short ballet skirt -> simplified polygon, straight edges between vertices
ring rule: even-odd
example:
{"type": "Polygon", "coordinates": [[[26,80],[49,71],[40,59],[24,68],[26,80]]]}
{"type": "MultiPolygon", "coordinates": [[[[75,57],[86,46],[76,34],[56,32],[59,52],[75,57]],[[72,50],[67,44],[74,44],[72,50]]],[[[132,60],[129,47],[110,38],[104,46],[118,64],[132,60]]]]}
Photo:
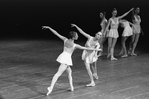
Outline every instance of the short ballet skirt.
{"type": "Polygon", "coordinates": [[[116,29],[110,29],[109,34],[108,32],[108,37],[117,38],[119,37],[118,30],[116,29]]]}
{"type": "Polygon", "coordinates": [[[91,63],[96,62],[98,58],[95,51],[90,51],[84,50],[82,54],[82,60],[85,60],[87,64],[88,63],[91,63]]]}
{"type": "Polygon", "coordinates": [[[129,26],[128,26],[124,28],[122,36],[131,36],[132,34],[132,28],[129,26]]]}
{"type": "Polygon", "coordinates": [[[133,27],[133,33],[141,33],[141,28],[139,24],[134,24],[133,27]]]}
{"type": "Polygon", "coordinates": [[[72,62],[71,54],[67,52],[62,52],[58,57],[56,60],[57,62],[68,65],[72,66],[73,65],[72,62]]]}

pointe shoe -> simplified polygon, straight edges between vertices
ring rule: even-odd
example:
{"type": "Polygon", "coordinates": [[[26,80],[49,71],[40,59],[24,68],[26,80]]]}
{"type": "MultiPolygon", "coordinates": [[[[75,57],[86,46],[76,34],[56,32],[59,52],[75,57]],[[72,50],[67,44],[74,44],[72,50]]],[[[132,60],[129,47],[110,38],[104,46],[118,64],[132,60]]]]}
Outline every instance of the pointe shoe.
{"type": "Polygon", "coordinates": [[[129,54],[132,56],[137,56],[137,54],[133,53],[129,54]]]}
{"type": "Polygon", "coordinates": [[[114,61],[119,60],[117,58],[111,57],[111,60],[114,61]]]}
{"type": "Polygon", "coordinates": [[[46,95],[49,96],[47,95],[51,94],[52,90],[51,87],[49,87],[47,88],[48,92],[46,95]]]}
{"type": "Polygon", "coordinates": [[[123,58],[128,57],[128,55],[126,54],[121,56],[123,58]]]}
{"type": "Polygon", "coordinates": [[[87,87],[91,87],[95,86],[95,83],[91,83],[86,85],[87,87]]]}
{"type": "Polygon", "coordinates": [[[73,92],[74,90],[74,88],[69,88],[68,90],[73,92]]]}
{"type": "Polygon", "coordinates": [[[98,75],[97,74],[93,74],[93,77],[97,80],[98,79],[98,75]]]}

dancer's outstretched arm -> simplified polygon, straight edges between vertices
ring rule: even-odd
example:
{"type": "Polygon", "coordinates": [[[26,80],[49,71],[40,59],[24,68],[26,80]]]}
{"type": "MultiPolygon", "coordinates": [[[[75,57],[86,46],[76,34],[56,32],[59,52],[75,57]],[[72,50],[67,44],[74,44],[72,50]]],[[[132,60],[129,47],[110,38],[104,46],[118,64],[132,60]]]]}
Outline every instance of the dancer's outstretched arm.
{"type": "Polygon", "coordinates": [[[102,49],[89,48],[81,46],[82,45],[76,44],[76,48],[84,50],[93,50],[98,51],[102,51],[102,49]]]}
{"type": "Polygon", "coordinates": [[[79,32],[86,37],[88,38],[92,37],[90,35],[86,33],[80,28],[76,25],[75,24],[71,24],[72,27],[76,27],[79,32]]]}
{"type": "Polygon", "coordinates": [[[42,29],[49,29],[49,30],[53,32],[51,33],[53,33],[61,39],[63,40],[67,39],[67,38],[61,35],[56,31],[50,27],[48,26],[42,26],[42,29]]]}
{"type": "Polygon", "coordinates": [[[131,8],[131,9],[122,15],[116,18],[120,19],[124,17],[130,13],[134,8],[131,8]]]}

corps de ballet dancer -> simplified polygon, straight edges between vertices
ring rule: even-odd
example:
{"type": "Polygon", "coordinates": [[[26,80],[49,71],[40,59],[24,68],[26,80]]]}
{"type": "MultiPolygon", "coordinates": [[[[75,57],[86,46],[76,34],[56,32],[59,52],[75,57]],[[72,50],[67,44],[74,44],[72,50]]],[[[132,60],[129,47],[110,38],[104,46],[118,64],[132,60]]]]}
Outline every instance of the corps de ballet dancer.
{"type": "Polygon", "coordinates": [[[122,46],[121,50],[119,54],[123,56],[120,57],[128,57],[127,48],[126,47],[126,43],[125,45],[127,38],[128,40],[128,37],[132,36],[133,32],[132,34],[132,29],[133,23],[130,22],[124,19],[120,20],[121,27],[122,26],[124,29],[122,35],[121,42],[122,46]],[[130,27],[130,25],[131,25],[131,26],[130,27]]]}
{"type": "Polygon", "coordinates": [[[141,18],[139,14],[140,12],[140,8],[139,7],[135,9],[132,14],[133,30],[133,33],[130,44],[129,46],[130,46],[129,50],[129,54],[133,56],[134,56],[138,55],[134,52],[136,48],[138,41],[139,41],[140,33],[143,33],[143,31],[142,31],[140,23],[141,23],[141,18]]]}

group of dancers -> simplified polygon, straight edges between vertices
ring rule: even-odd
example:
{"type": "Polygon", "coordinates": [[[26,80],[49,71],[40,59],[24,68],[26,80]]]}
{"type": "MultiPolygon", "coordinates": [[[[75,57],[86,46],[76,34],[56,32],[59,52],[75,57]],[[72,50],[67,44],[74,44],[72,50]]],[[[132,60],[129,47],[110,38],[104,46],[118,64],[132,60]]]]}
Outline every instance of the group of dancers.
{"type": "Polygon", "coordinates": [[[72,60],[71,56],[74,51],[76,48],[84,50],[83,51],[82,56],[82,60],[83,60],[87,70],[91,82],[85,86],[91,87],[96,85],[94,79],[98,79],[96,61],[97,63],[98,57],[100,57],[102,54],[103,48],[103,44],[107,38],[108,40],[108,51],[107,58],[109,58],[112,60],[116,60],[118,59],[114,57],[114,48],[117,41],[118,36],[119,37],[118,31],[119,23],[124,29],[122,35],[122,47],[120,53],[121,57],[128,57],[128,54],[137,56],[135,55],[138,55],[134,53],[141,31],[141,29],[140,25],[141,19],[139,15],[140,9],[138,8],[132,8],[121,16],[116,17],[117,13],[117,11],[115,8],[112,12],[112,16],[108,21],[106,18],[106,14],[105,12],[101,12],[100,14],[101,22],[101,31],[97,32],[94,37],[86,33],[80,28],[75,24],[71,24],[71,26],[76,28],[79,32],[80,33],[87,38],[87,40],[85,46],[82,46],[73,42],[78,39],[78,35],[77,32],[73,31],[72,30],[69,34],[69,38],[67,38],[61,35],[56,31],[50,27],[49,26],[45,26],[41,27],[44,29],[48,29],[57,36],[61,39],[63,40],[64,44],[63,48],[63,52],[60,54],[56,60],[56,61],[60,63],[60,65],[57,72],[52,79],[51,84],[47,89],[48,91],[46,95],[49,95],[52,91],[55,84],[64,71],[67,71],[68,75],[69,82],[70,86],[70,91],[74,91],[73,83],[71,66],[73,66],[72,60]],[[132,10],[133,15],[132,19],[132,23],[122,18],[129,14],[132,10]],[[125,42],[127,39],[127,38],[131,36],[131,39],[128,52],[127,51],[126,49],[125,42]],[[109,28],[110,26],[110,30],[109,28]]]}

